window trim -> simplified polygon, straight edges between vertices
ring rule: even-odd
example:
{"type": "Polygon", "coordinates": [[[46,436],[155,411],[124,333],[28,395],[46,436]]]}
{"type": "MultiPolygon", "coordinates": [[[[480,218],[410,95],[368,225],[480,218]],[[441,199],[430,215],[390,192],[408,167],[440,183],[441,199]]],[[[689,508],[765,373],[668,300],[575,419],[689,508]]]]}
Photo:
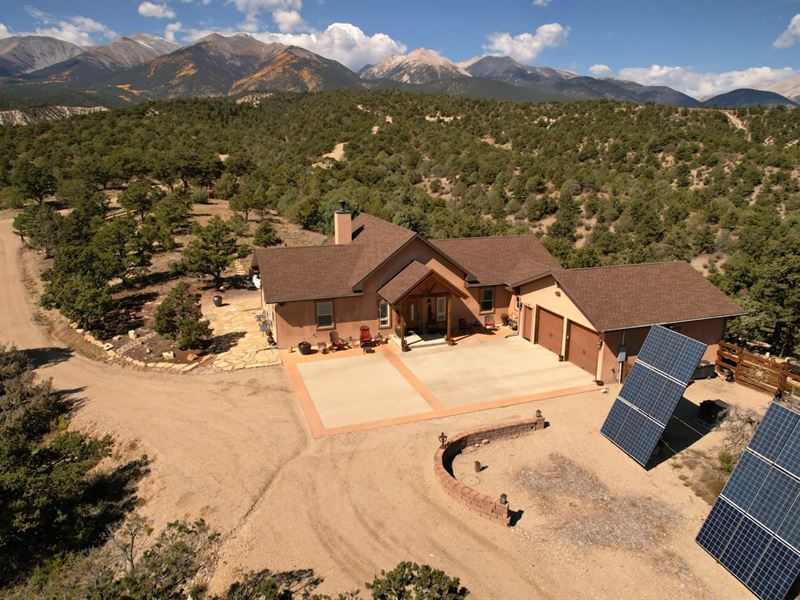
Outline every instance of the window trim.
{"type": "Polygon", "coordinates": [[[392,313],[391,306],[386,300],[381,300],[378,304],[378,329],[390,329],[392,326],[392,313]],[[387,309],[386,322],[382,324],[383,318],[381,315],[381,307],[385,305],[387,309]]]}
{"type": "Polygon", "coordinates": [[[436,296],[436,311],[435,318],[436,322],[444,322],[447,317],[447,304],[448,300],[446,296],[436,296]],[[439,302],[444,299],[443,311],[440,314],[439,310],[439,302]]]}
{"type": "MultiPolygon", "coordinates": [[[[317,330],[330,330],[335,328],[334,300],[327,300],[325,301],[319,301],[315,303],[315,324],[317,330]],[[320,325],[319,320],[320,315],[319,311],[319,307],[324,304],[330,304],[330,317],[331,321],[330,325],[320,325]]],[[[327,314],[322,316],[328,316],[327,314]]]]}
{"type": "Polygon", "coordinates": [[[490,314],[495,312],[495,287],[483,287],[485,288],[480,288],[478,301],[479,305],[479,314],[490,314]],[[484,293],[489,292],[491,293],[491,308],[487,309],[483,309],[484,299],[484,293]]]}

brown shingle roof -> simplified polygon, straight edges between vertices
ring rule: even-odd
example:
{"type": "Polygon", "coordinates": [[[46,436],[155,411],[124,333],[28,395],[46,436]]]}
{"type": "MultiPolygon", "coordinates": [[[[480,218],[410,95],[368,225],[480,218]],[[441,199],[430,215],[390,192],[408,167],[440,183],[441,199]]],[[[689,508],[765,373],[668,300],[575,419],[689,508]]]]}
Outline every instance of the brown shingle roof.
{"type": "Polygon", "coordinates": [[[525,235],[431,240],[431,243],[471,272],[478,280],[477,285],[497,285],[501,284],[512,285],[535,278],[551,270],[560,268],[558,261],[547,251],[535,236],[525,235]]]}
{"type": "Polygon", "coordinates": [[[350,244],[284,248],[257,248],[254,253],[253,264],[258,266],[262,281],[265,302],[280,302],[352,296],[358,295],[357,285],[387,259],[415,236],[414,232],[363,213],[353,219],[352,226],[353,236],[350,244]]]}
{"type": "Polygon", "coordinates": [[[615,330],[655,324],[673,323],[739,315],[744,314],[744,310],[687,263],[675,262],[559,270],[552,273],[559,285],[598,331],[615,330]]]}
{"type": "Polygon", "coordinates": [[[391,304],[395,303],[408,293],[430,274],[432,273],[432,269],[423,264],[415,260],[410,263],[382,287],[378,290],[378,294],[391,304]]]}
{"type": "Polygon", "coordinates": [[[259,266],[265,303],[351,296],[356,295],[353,290],[352,275],[364,249],[353,245],[328,245],[320,246],[282,248],[259,248],[255,250],[253,262],[259,266]]]}

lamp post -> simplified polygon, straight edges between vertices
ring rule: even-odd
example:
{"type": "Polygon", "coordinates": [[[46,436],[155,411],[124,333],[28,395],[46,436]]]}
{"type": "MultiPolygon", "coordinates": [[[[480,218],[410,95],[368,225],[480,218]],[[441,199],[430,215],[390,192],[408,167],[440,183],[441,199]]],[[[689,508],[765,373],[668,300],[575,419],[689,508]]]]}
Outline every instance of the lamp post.
{"type": "Polygon", "coordinates": [[[441,447],[444,448],[446,444],[448,437],[443,431],[438,438],[440,442],[441,447]]]}

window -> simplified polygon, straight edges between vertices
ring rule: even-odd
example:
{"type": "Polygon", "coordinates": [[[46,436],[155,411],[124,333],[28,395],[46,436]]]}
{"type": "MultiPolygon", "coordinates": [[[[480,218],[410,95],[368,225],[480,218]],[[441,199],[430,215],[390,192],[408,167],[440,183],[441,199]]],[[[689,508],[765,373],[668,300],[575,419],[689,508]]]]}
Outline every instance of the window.
{"type": "Polygon", "coordinates": [[[492,312],[494,309],[494,288],[483,288],[480,292],[480,309],[481,313],[488,312],[492,312]]]}
{"type": "Polygon", "coordinates": [[[447,297],[436,297],[436,322],[442,322],[446,320],[447,302],[447,297]]]}
{"type": "Polygon", "coordinates": [[[320,302],[316,304],[316,322],[318,328],[330,328],[334,326],[333,309],[333,302],[327,301],[329,302],[320,302]]]}
{"type": "Polygon", "coordinates": [[[391,323],[390,307],[388,303],[384,301],[381,301],[378,307],[379,327],[382,328],[390,327],[391,323]]]}

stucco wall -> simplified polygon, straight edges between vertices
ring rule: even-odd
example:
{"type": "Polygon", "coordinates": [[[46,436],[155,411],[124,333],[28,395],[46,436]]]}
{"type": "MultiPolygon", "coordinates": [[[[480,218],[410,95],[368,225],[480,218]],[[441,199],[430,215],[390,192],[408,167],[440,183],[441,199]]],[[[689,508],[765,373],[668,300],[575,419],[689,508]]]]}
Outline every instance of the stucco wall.
{"type": "MultiPolygon", "coordinates": [[[[451,319],[455,330],[459,319],[483,322],[484,315],[479,313],[479,288],[466,288],[461,271],[430,247],[419,240],[413,240],[410,244],[389,260],[364,282],[362,296],[334,299],[334,328],[343,339],[351,338],[358,339],[361,325],[368,325],[373,335],[379,331],[386,336],[394,332],[396,315],[392,313],[392,321],[390,327],[378,329],[378,306],[380,299],[376,292],[411,261],[416,260],[428,266],[454,286],[465,291],[467,295],[464,299],[452,295],[451,319]]],[[[329,341],[330,329],[317,329],[316,324],[316,301],[278,303],[275,308],[275,334],[277,345],[284,348],[295,346],[301,341],[306,340],[313,344],[329,341]]],[[[495,286],[495,320],[499,322],[502,314],[509,311],[514,302],[513,295],[503,286],[495,286]]]]}
{"type": "MultiPolygon", "coordinates": [[[[677,331],[687,336],[702,342],[708,345],[703,357],[706,360],[713,362],[716,358],[717,348],[724,335],[726,318],[718,318],[670,325],[677,331]]],[[[623,339],[623,330],[604,333],[605,342],[603,353],[603,366],[601,379],[608,383],[616,382],[618,378],[618,368],[617,355],[619,347],[623,339]]],[[[650,328],[644,327],[624,330],[624,340],[628,358],[637,356],[650,328]]]]}

